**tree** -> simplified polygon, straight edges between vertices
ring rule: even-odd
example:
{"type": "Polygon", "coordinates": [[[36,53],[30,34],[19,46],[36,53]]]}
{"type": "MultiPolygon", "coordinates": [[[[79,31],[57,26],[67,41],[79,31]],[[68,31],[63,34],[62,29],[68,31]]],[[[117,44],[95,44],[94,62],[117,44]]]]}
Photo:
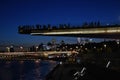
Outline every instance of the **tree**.
{"type": "Polygon", "coordinates": [[[100,26],[100,22],[98,20],[97,24],[98,28],[100,26]]]}
{"type": "Polygon", "coordinates": [[[86,22],[84,23],[83,23],[82,27],[88,27],[88,23],[86,22]]]}
{"type": "Polygon", "coordinates": [[[40,25],[38,23],[36,26],[36,29],[40,29],[40,25]]]}
{"type": "Polygon", "coordinates": [[[47,46],[52,46],[52,44],[53,43],[49,42],[48,41],[47,46]]]}
{"type": "Polygon", "coordinates": [[[61,45],[65,45],[65,44],[64,40],[61,40],[61,45]]]}
{"type": "Polygon", "coordinates": [[[94,23],[92,22],[88,25],[91,27],[95,26],[94,25],[94,23]]]}
{"type": "Polygon", "coordinates": [[[48,30],[50,30],[51,29],[51,25],[49,23],[48,25],[48,30]]]}
{"type": "Polygon", "coordinates": [[[46,25],[43,25],[43,29],[45,30],[47,28],[46,25]]]}
{"type": "Polygon", "coordinates": [[[43,45],[43,43],[42,43],[38,46],[38,50],[43,51],[44,50],[43,45]]]}

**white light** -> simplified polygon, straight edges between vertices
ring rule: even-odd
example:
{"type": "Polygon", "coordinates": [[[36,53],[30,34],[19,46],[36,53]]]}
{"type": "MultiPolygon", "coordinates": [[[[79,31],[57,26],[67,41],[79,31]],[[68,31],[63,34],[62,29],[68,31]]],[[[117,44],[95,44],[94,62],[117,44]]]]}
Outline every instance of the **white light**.
{"type": "Polygon", "coordinates": [[[119,44],[119,42],[116,43],[119,44]]]}
{"type": "Polygon", "coordinates": [[[94,34],[107,33],[116,33],[120,32],[120,27],[116,27],[112,28],[101,28],[97,29],[99,28],[87,29],[76,29],[64,31],[65,30],[60,31],[62,30],[56,30],[51,32],[37,33],[31,33],[31,35],[56,35],[69,34],[94,34]]]}
{"type": "Polygon", "coordinates": [[[107,45],[105,43],[104,45],[105,49],[107,45]]]}
{"type": "Polygon", "coordinates": [[[38,49],[38,46],[36,46],[36,49],[38,49]]]}
{"type": "Polygon", "coordinates": [[[106,68],[108,68],[111,62],[109,60],[106,66],[106,68]]]}
{"type": "Polygon", "coordinates": [[[20,48],[21,49],[23,49],[22,45],[20,48]]]}
{"type": "Polygon", "coordinates": [[[78,46],[76,46],[76,49],[78,49],[78,46]]]}
{"type": "Polygon", "coordinates": [[[7,48],[7,52],[10,52],[10,47],[5,47],[7,48]]]}
{"type": "Polygon", "coordinates": [[[12,44],[10,47],[13,48],[12,44]]]}
{"type": "Polygon", "coordinates": [[[87,48],[84,49],[87,50],[87,48]]]}
{"type": "Polygon", "coordinates": [[[90,42],[92,42],[92,39],[89,39],[90,42]]]}
{"type": "Polygon", "coordinates": [[[84,46],[79,46],[82,48],[84,46]]]}
{"type": "Polygon", "coordinates": [[[96,49],[95,45],[94,48],[95,49],[96,49]]]}

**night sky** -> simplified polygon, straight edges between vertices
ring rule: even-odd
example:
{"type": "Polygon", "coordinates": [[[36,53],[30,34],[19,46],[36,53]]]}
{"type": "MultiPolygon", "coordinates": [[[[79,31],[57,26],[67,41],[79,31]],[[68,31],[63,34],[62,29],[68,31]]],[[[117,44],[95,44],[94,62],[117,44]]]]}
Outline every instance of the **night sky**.
{"type": "Polygon", "coordinates": [[[38,36],[34,36],[18,34],[18,26],[21,25],[29,25],[44,24],[48,24],[57,25],[63,23],[67,24],[69,23],[73,25],[80,25],[85,22],[92,22],[99,21],[103,24],[120,24],[120,0],[0,0],[0,44],[26,44],[24,45],[33,44],[38,44],[42,42],[45,43],[52,40],[52,38],[56,38],[57,41],[64,40],[67,42],[73,42],[77,41],[76,38],[68,37],[56,37],[38,36]]]}

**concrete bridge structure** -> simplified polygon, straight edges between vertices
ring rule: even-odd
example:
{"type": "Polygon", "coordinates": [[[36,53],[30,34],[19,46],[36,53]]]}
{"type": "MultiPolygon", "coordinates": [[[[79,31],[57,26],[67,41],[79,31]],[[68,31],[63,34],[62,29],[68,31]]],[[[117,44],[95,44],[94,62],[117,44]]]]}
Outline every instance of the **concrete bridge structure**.
{"type": "Polygon", "coordinates": [[[77,37],[81,37],[96,38],[105,38],[116,39],[120,39],[120,26],[111,26],[113,27],[109,26],[105,26],[103,27],[93,27],[79,28],[66,28],[58,29],[60,28],[54,29],[28,29],[20,28],[19,31],[20,34],[26,34],[35,35],[39,36],[37,35],[41,36],[39,35],[44,36],[64,36],[77,37]]]}

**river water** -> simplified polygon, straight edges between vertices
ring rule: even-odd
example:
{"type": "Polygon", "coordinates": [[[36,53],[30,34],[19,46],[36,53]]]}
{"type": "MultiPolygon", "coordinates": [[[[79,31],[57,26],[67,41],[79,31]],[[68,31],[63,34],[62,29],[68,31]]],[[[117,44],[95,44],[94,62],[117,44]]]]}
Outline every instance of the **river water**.
{"type": "Polygon", "coordinates": [[[34,61],[0,61],[0,80],[43,80],[48,73],[57,65],[57,62],[53,61],[44,61],[36,60],[34,61]]]}

